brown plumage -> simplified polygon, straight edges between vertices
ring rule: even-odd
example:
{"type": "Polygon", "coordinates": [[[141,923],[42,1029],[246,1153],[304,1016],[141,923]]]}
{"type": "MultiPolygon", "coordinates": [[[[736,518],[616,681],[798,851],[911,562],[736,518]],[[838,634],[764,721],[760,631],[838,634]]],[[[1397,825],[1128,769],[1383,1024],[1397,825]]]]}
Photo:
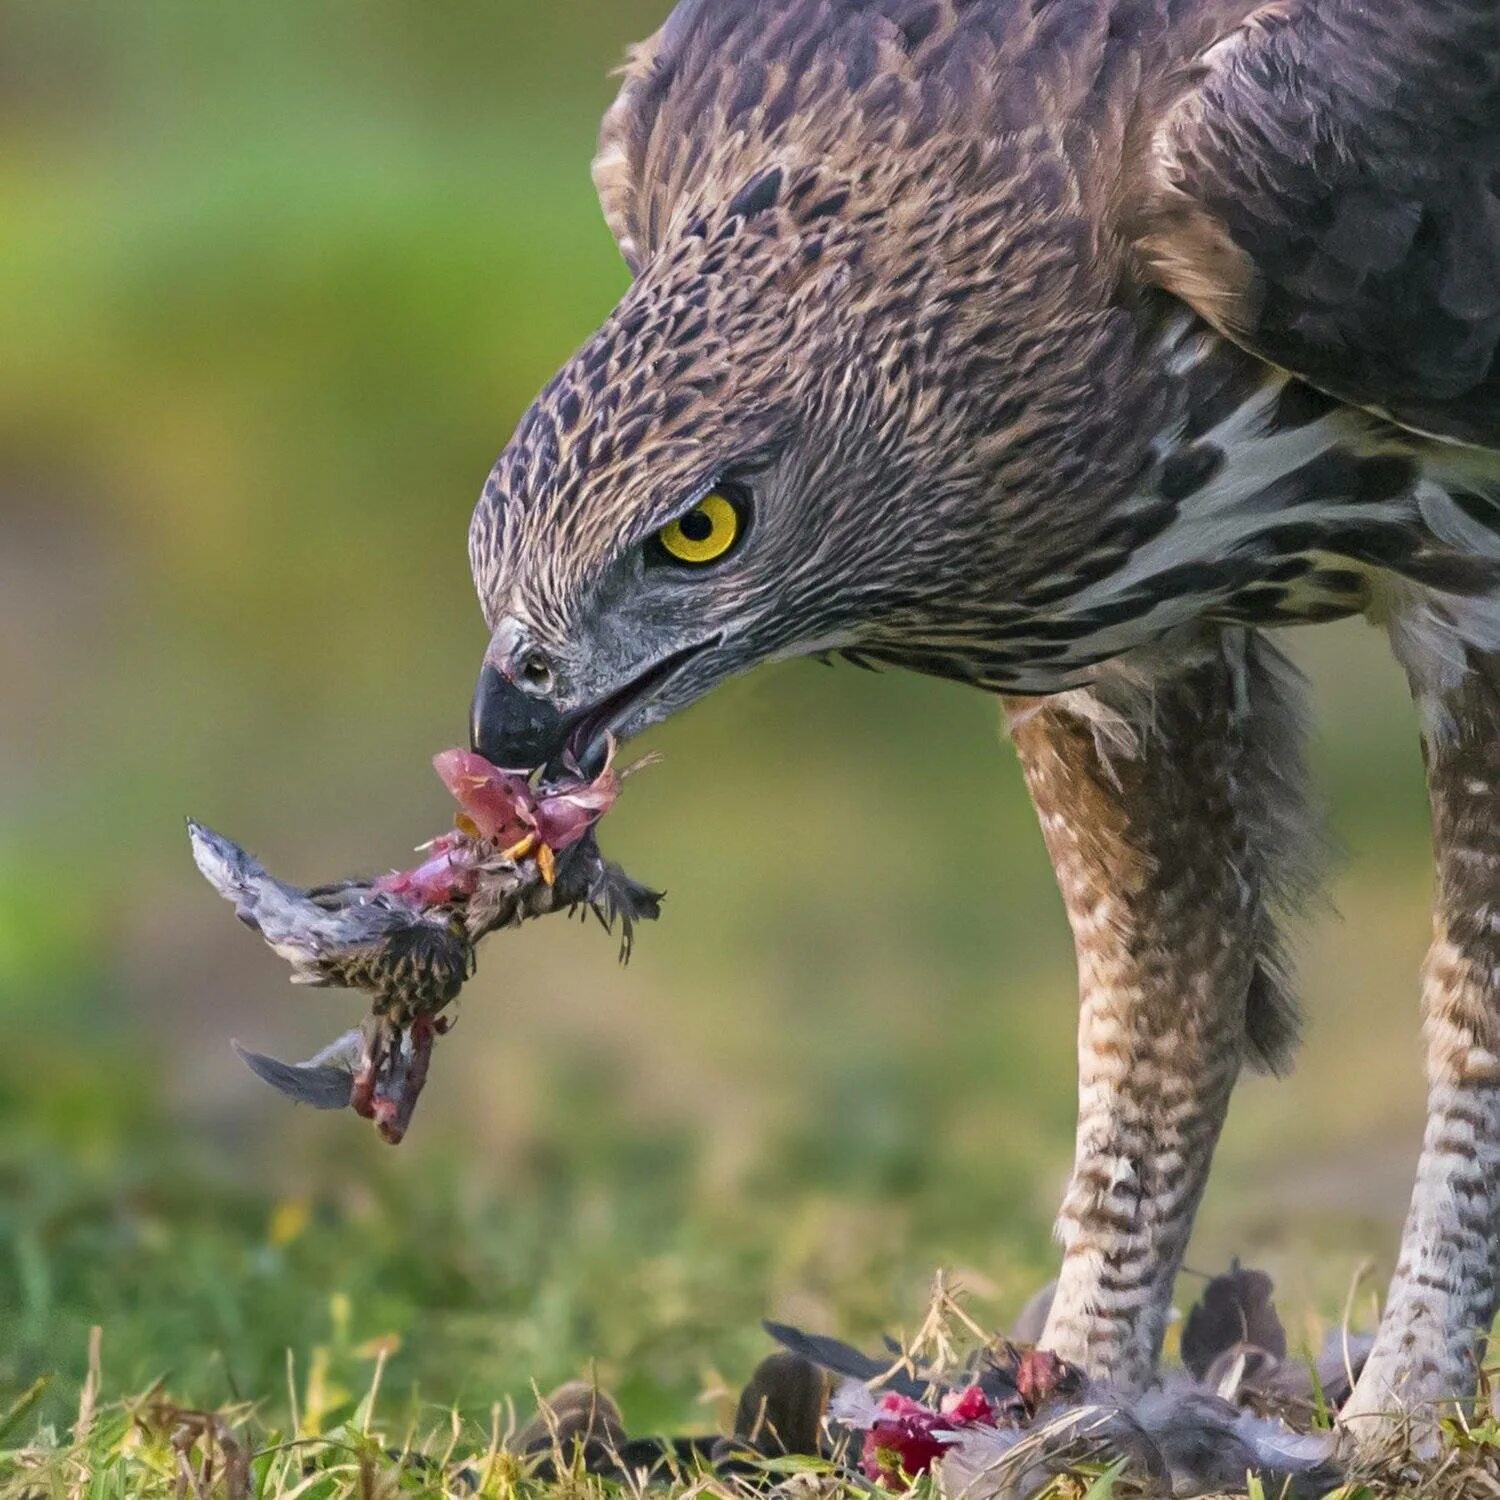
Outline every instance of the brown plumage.
{"type": "Polygon", "coordinates": [[[814,0],[686,0],[631,57],[594,166],[605,215],[636,278],[614,314],[543,392],[494,469],[473,521],[470,558],[493,637],[475,706],[475,742],[501,764],[531,764],[652,723],[760,660],[819,651],[941,674],[1005,694],[1078,942],[1082,995],[1080,1145],[1062,1220],[1065,1260],[1046,1338],[1064,1356],[1128,1386],[1152,1371],[1172,1284],[1232,1085],[1243,1061],[1284,1064],[1293,1032],[1277,913],[1308,874],[1297,685],[1261,630],[1365,611],[1385,623],[1420,705],[1438,830],[1438,940],[1427,978],[1432,1119],[1391,1307],[1349,1412],[1361,1435],[1377,1431],[1377,1412],[1461,1395],[1500,1282],[1500,844],[1495,815],[1500,629],[1500,10],[1486,0],[814,0]]]}

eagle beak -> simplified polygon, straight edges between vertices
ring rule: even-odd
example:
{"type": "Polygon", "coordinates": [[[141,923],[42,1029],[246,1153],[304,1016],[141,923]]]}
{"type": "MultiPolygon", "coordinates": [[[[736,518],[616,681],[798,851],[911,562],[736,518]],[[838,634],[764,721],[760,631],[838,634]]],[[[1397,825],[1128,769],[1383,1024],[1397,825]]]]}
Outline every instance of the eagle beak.
{"type": "Polygon", "coordinates": [[[609,737],[659,693],[694,656],[719,642],[716,636],[662,658],[617,690],[594,702],[563,711],[550,696],[550,674],[544,687],[538,680],[517,680],[487,660],[482,670],[473,702],[471,718],[471,748],[495,765],[508,769],[529,770],[541,767],[568,768],[594,775],[603,764],[609,737]]]}
{"type": "Polygon", "coordinates": [[[548,699],[531,694],[501,674],[493,665],[483,666],[472,705],[470,735],[472,748],[495,766],[528,771],[560,757],[567,748],[570,720],[548,699]]]}

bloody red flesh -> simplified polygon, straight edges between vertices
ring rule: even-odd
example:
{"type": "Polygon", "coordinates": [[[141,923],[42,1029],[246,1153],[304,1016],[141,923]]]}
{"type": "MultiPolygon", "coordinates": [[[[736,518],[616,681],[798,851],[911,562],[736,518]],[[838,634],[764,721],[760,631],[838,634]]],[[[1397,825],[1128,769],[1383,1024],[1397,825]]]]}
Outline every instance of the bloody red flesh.
{"type": "Polygon", "coordinates": [[[478,873],[473,861],[472,844],[459,833],[440,835],[425,847],[429,852],[428,858],[411,870],[393,871],[375,881],[375,889],[391,894],[404,896],[423,907],[459,903],[471,897],[477,885],[478,873]]]}
{"type": "Polygon", "coordinates": [[[594,780],[579,779],[546,785],[533,784],[526,775],[496,767],[475,752],[454,748],[434,756],[434,769],[461,807],[458,827],[423,846],[428,858],[412,869],[393,871],[374,882],[378,891],[407,898],[418,906],[460,905],[474,895],[484,859],[514,853],[517,858],[534,855],[542,845],[559,854],[579,841],[613,804],[619,795],[620,777],[608,764],[594,780]]]}
{"type": "Polygon", "coordinates": [[[525,775],[495,767],[475,752],[452,748],[434,757],[434,767],[479,835],[504,849],[534,837],[559,852],[575,844],[612,805],[618,796],[620,777],[608,764],[592,781],[580,778],[549,784],[533,784],[525,775]]]}

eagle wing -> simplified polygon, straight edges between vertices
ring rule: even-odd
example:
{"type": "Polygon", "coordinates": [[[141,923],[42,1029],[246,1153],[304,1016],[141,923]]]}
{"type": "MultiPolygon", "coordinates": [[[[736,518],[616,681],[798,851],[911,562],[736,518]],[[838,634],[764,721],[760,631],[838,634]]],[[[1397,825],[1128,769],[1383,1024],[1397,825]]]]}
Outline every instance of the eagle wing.
{"type": "Polygon", "coordinates": [[[1153,277],[1239,343],[1337,397],[1374,409],[1417,431],[1486,447],[1500,447],[1500,5],[1494,0],[1272,0],[1203,54],[1153,131],[1144,157],[1137,242],[1153,277]]]}
{"type": "Polygon", "coordinates": [[[721,33],[745,25],[750,6],[738,0],[681,0],[658,32],[632,48],[622,69],[622,88],[603,120],[592,171],[604,216],[632,273],[638,273],[661,234],[683,178],[689,171],[716,98],[723,98],[721,33]],[[657,130],[660,111],[675,84],[680,92],[686,78],[691,97],[677,106],[679,129],[657,130]],[[696,75],[683,67],[690,39],[697,64],[696,75]]]}

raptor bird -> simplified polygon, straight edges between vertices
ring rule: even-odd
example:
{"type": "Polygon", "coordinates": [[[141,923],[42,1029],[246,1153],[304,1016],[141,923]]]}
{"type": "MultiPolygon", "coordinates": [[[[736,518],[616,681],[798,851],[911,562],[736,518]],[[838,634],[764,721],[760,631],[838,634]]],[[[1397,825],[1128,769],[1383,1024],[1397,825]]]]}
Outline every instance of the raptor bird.
{"type": "Polygon", "coordinates": [[[470,559],[491,636],[473,709],[475,748],[506,767],[595,758],[607,730],[627,737],[763,660],[822,652],[940,675],[1001,695],[1075,934],[1081,995],[1077,1160],[1058,1221],[1063,1261],[1044,1345],[1128,1391],[1152,1380],[1174,1281],[1232,1088],[1243,1067],[1282,1068],[1295,1040],[1281,918],[1310,878],[1298,679],[1269,638],[1273,627],[1365,613],[1385,628],[1420,710],[1437,852],[1435,936],[1424,980],[1429,1119],[1403,1242],[1375,1348],[1343,1415],[1355,1442],[1379,1440],[1397,1411],[1429,1410],[1470,1393],[1500,1279],[1500,5],[1484,0],[685,0],[630,57],[593,166],[605,216],[634,278],[614,312],[537,398],[490,474],[471,524],[470,559]]]}

